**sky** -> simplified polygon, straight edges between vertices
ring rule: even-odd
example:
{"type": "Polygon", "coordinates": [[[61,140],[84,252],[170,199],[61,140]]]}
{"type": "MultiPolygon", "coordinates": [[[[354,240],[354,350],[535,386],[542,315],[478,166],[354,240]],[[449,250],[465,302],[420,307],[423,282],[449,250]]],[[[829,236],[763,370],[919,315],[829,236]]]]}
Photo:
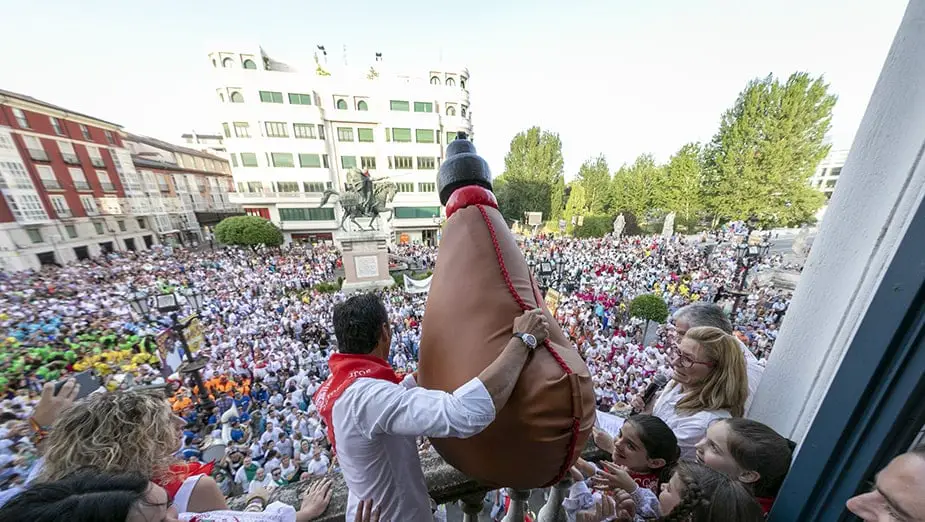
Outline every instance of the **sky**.
{"type": "Polygon", "coordinates": [[[121,124],[126,130],[178,143],[183,132],[219,133],[219,120],[212,112],[214,92],[207,52],[224,46],[260,44],[269,55],[310,61],[316,44],[326,45],[331,60],[340,59],[345,44],[350,62],[370,61],[377,50],[392,67],[409,70],[443,63],[467,65],[471,74],[469,88],[476,145],[496,176],[503,172],[504,158],[515,133],[537,125],[561,136],[567,180],[574,177],[583,161],[603,153],[613,170],[647,152],[664,162],[686,142],[710,141],[722,115],[750,79],[773,74],[783,78],[798,70],[824,76],[838,98],[829,139],[835,148],[849,148],[907,3],[903,0],[568,0],[474,0],[467,2],[316,0],[212,1],[0,0],[0,87],[121,124]]]}

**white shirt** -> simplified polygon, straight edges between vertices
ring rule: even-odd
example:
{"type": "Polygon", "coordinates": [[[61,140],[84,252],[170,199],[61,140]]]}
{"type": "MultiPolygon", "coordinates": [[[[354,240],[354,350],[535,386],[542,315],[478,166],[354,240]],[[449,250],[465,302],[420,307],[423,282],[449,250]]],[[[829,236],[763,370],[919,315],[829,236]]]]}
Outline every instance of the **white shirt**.
{"type": "Polygon", "coordinates": [[[743,353],[746,363],[748,393],[744,407],[744,411],[747,412],[759,384],[764,371],[764,367],[760,365],[756,356],[741,341],[737,339],[739,346],[743,353]]]}
{"type": "Polygon", "coordinates": [[[380,379],[359,378],[348,387],[334,404],[332,418],[340,466],[349,490],[346,520],[353,520],[359,500],[372,499],[381,509],[381,520],[411,522],[434,520],[415,440],[418,436],[468,438],[484,430],[495,418],[494,404],[484,384],[475,377],[452,393],[418,388],[412,375],[408,375],[399,385],[380,379]]]}
{"type": "Polygon", "coordinates": [[[714,422],[720,419],[731,418],[731,414],[724,410],[704,410],[691,414],[681,413],[676,410],[676,403],[682,398],[681,385],[672,379],[658,398],[653,409],[653,414],[661,419],[671,428],[675,435],[681,452],[680,456],[681,460],[693,460],[696,455],[695,445],[705,436],[707,428],[714,422]]]}
{"type": "Polygon", "coordinates": [[[320,476],[324,475],[327,471],[330,463],[327,457],[322,454],[318,460],[313,458],[309,460],[306,471],[311,475],[316,476],[320,476]]]}

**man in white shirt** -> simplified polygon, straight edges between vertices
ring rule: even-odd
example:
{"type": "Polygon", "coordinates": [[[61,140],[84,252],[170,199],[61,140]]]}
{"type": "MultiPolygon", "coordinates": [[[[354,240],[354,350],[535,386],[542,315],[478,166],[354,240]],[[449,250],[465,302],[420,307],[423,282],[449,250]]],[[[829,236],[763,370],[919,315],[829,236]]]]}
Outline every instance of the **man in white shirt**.
{"type": "Polygon", "coordinates": [[[320,447],[316,446],[313,449],[313,453],[312,458],[309,462],[307,469],[308,473],[313,476],[322,476],[326,474],[329,468],[330,462],[327,456],[323,455],[320,447]]]}
{"type": "Polygon", "coordinates": [[[316,406],[328,427],[328,437],[336,449],[339,463],[349,490],[346,520],[353,520],[360,500],[370,500],[381,509],[381,520],[409,522],[431,522],[433,517],[416,444],[417,436],[469,438],[485,429],[508,400],[529,354],[547,336],[546,318],[540,310],[532,310],[514,320],[511,340],[499,356],[478,376],[451,393],[418,388],[413,374],[400,381],[387,362],[392,334],[387,311],[378,297],[372,294],[354,296],[334,308],[334,326],[339,352],[330,357],[331,376],[315,395],[316,406]]]}

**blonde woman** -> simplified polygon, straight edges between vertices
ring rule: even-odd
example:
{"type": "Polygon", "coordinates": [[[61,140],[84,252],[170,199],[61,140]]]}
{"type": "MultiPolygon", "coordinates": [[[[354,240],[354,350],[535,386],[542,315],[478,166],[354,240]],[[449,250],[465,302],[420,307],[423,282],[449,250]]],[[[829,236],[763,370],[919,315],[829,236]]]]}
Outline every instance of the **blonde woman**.
{"type": "Polygon", "coordinates": [[[742,416],[748,392],[748,384],[745,359],[734,336],[714,327],[698,327],[690,329],[673,350],[670,359],[674,374],[655,404],[652,413],[663,420],[675,432],[681,452],[681,459],[693,459],[696,453],[695,446],[704,436],[710,424],[719,419],[742,416]]]}
{"type": "Polygon", "coordinates": [[[90,396],[67,410],[56,420],[46,441],[43,464],[37,482],[57,481],[79,469],[90,467],[103,472],[137,472],[163,487],[174,504],[182,512],[203,512],[227,509],[227,504],[216,482],[210,476],[212,465],[185,464],[175,456],[181,445],[184,421],[173,414],[167,401],[158,395],[140,392],[116,392],[90,396]]]}

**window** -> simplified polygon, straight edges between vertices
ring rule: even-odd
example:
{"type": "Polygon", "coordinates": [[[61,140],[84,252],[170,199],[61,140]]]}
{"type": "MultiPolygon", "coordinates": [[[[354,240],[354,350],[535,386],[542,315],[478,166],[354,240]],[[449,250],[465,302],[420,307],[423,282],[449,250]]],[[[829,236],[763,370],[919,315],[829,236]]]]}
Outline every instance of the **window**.
{"type": "Polygon", "coordinates": [[[67,163],[72,164],[79,164],[79,160],[75,152],[72,144],[69,142],[58,141],[57,143],[59,148],[61,152],[62,159],[67,163]]]}
{"type": "Polygon", "coordinates": [[[233,167],[238,167],[238,163],[237,156],[235,153],[230,153],[230,157],[231,163],[233,167]]]}
{"type": "Polygon", "coordinates": [[[421,143],[434,143],[435,139],[434,131],[429,129],[416,129],[416,142],[421,143]]]}
{"type": "Polygon", "coordinates": [[[80,190],[89,190],[89,185],[83,172],[80,168],[76,168],[72,167],[67,169],[73,182],[75,189],[80,190]]]}
{"type": "Polygon", "coordinates": [[[40,230],[35,228],[27,228],[26,231],[31,243],[35,244],[36,243],[41,243],[44,241],[40,230]]]}
{"type": "Polygon", "coordinates": [[[433,182],[420,182],[418,185],[418,192],[436,192],[436,184],[433,182]]]}
{"type": "Polygon", "coordinates": [[[85,140],[92,140],[89,130],[87,126],[83,124],[79,124],[79,126],[82,136],[85,140]]]}
{"type": "Polygon", "coordinates": [[[288,124],[284,122],[275,122],[267,121],[265,124],[266,137],[275,137],[284,138],[288,137],[288,124]]]}
{"type": "Polygon", "coordinates": [[[376,170],[376,157],[368,156],[362,156],[361,159],[361,168],[365,170],[376,170]]]}
{"type": "Polygon", "coordinates": [[[242,94],[237,91],[235,91],[230,94],[229,100],[230,98],[231,103],[244,103],[244,99],[242,94]]]}
{"type": "Polygon", "coordinates": [[[222,123],[223,133],[226,138],[231,137],[231,133],[229,124],[227,123],[222,123]]]}
{"type": "Polygon", "coordinates": [[[323,154],[322,157],[323,167],[326,168],[330,168],[329,165],[329,158],[327,154],[323,154]]]}
{"type": "Polygon", "coordinates": [[[467,106],[463,105],[462,107],[461,105],[461,116],[465,118],[466,116],[467,118],[467,106]]]}
{"type": "Polygon", "coordinates": [[[295,138],[304,139],[316,139],[317,136],[315,131],[315,127],[313,124],[297,123],[293,123],[294,135],[295,138]]]}
{"type": "Polygon", "coordinates": [[[454,106],[448,106],[446,110],[447,115],[450,116],[456,116],[456,110],[454,106]]]}
{"type": "Polygon", "coordinates": [[[64,218],[71,217],[72,214],[68,204],[64,196],[60,195],[49,196],[49,199],[55,212],[59,218],[64,218]]]}
{"type": "Polygon", "coordinates": [[[299,156],[300,167],[305,168],[322,168],[321,160],[318,154],[310,154],[300,153],[299,156]]]}
{"type": "Polygon", "coordinates": [[[257,68],[256,64],[253,60],[249,59],[245,59],[243,62],[243,68],[245,69],[256,70],[257,68]]]}
{"type": "Polygon", "coordinates": [[[12,110],[16,120],[20,128],[27,129],[31,128],[28,122],[27,118],[23,110],[17,108],[13,108],[12,110]]]}
{"type": "Polygon", "coordinates": [[[413,158],[404,156],[393,156],[390,161],[390,168],[401,169],[411,169],[413,162],[413,158]]]}
{"type": "Polygon", "coordinates": [[[48,219],[47,214],[38,196],[31,194],[18,194],[14,195],[6,193],[4,196],[15,219],[21,221],[39,221],[48,219]]]}
{"type": "Polygon", "coordinates": [[[838,167],[834,168],[830,171],[829,176],[835,177],[839,176],[842,169],[842,167],[838,167]]]}
{"type": "Polygon", "coordinates": [[[348,169],[356,168],[357,165],[355,156],[341,156],[342,164],[342,168],[348,169]]]}
{"type": "Polygon", "coordinates": [[[66,135],[64,130],[59,119],[54,117],[48,117],[51,123],[55,133],[60,136],[64,136],[66,135]]]}
{"type": "Polygon", "coordinates": [[[274,152],[270,154],[270,162],[273,167],[294,167],[293,156],[291,153],[286,153],[274,152]]]}
{"type": "Polygon", "coordinates": [[[423,113],[433,113],[433,103],[429,102],[414,102],[414,112],[423,113]]]}
{"type": "Polygon", "coordinates": [[[399,111],[408,112],[410,109],[410,105],[408,101],[390,100],[390,110],[395,111],[399,111]]]}
{"type": "Polygon", "coordinates": [[[226,68],[232,68],[234,65],[234,61],[231,57],[227,57],[222,60],[222,66],[226,68]]]}
{"type": "Polygon", "coordinates": [[[114,145],[116,144],[114,136],[111,131],[105,129],[104,133],[107,141],[110,145],[114,145]]]}
{"type": "Polygon", "coordinates": [[[264,186],[262,182],[247,182],[246,187],[246,192],[255,193],[264,193],[264,186]]]}
{"type": "Polygon", "coordinates": [[[280,221],[331,221],[335,219],[333,208],[279,208],[280,221]]]}
{"type": "Polygon", "coordinates": [[[127,228],[126,229],[126,224],[124,220],[118,220],[117,223],[118,227],[121,232],[126,232],[127,228]]]}
{"type": "Polygon", "coordinates": [[[324,127],[321,123],[317,125],[318,133],[318,138],[324,140],[325,138],[325,132],[324,127]]]}
{"type": "Polygon", "coordinates": [[[250,138],[249,127],[249,123],[245,122],[234,122],[233,124],[234,126],[235,136],[239,138],[250,138]]]}
{"type": "Polygon", "coordinates": [[[463,89],[467,88],[466,87],[466,81],[464,78],[460,80],[460,87],[463,89]]]}
{"type": "Polygon", "coordinates": [[[352,128],[348,128],[338,127],[337,130],[338,137],[338,141],[345,142],[354,142],[354,134],[352,128]]]}
{"type": "Polygon", "coordinates": [[[283,103],[283,98],[281,92],[268,91],[259,91],[260,101],[266,103],[283,103]]]}
{"type": "Polygon", "coordinates": [[[78,235],[77,230],[75,225],[66,225],[65,228],[67,234],[70,239],[74,239],[78,237],[78,235]]]}
{"type": "Polygon", "coordinates": [[[141,229],[145,229],[147,228],[145,219],[143,218],[136,218],[138,226],[141,229]]]}
{"type": "Polygon", "coordinates": [[[81,203],[87,215],[97,215],[99,212],[97,207],[96,202],[92,195],[81,195],[80,198],[81,203]]]}
{"type": "Polygon", "coordinates": [[[61,187],[53,171],[52,167],[44,165],[37,165],[36,168],[43,186],[47,189],[52,190],[60,190],[61,187]]]}
{"type": "Polygon", "coordinates": [[[358,140],[360,142],[374,142],[373,128],[357,128],[358,140]]]}
{"type": "Polygon", "coordinates": [[[397,192],[414,192],[414,184],[409,182],[402,182],[400,183],[396,183],[396,188],[397,192]]]}
{"type": "Polygon", "coordinates": [[[396,142],[411,142],[411,128],[392,128],[392,140],[396,142]]]}
{"type": "Polygon", "coordinates": [[[105,167],[105,163],[101,155],[100,151],[98,147],[91,146],[87,145],[86,148],[92,165],[96,167],[105,167]]]}
{"type": "Polygon", "coordinates": [[[336,108],[339,110],[347,110],[348,106],[346,101],[342,99],[338,99],[336,102],[336,108]]]}
{"type": "Polygon", "coordinates": [[[457,135],[457,132],[447,132],[447,142],[446,140],[447,145],[456,139],[457,135]]]}
{"type": "Polygon", "coordinates": [[[299,193],[299,182],[277,182],[277,192],[284,193],[299,193]]]}
{"type": "Polygon", "coordinates": [[[455,80],[452,78],[447,78],[445,84],[446,86],[455,87],[455,80]]]}
{"type": "Polygon", "coordinates": [[[357,110],[360,111],[368,111],[368,105],[366,101],[362,100],[361,100],[357,102],[357,110]]]}
{"type": "Polygon", "coordinates": [[[433,85],[440,85],[441,82],[439,77],[435,76],[433,76],[430,80],[430,84],[433,85]]]}
{"type": "MultiPolygon", "coordinates": [[[[49,157],[39,139],[33,136],[21,135],[30,157],[34,160],[39,161],[48,161],[49,157]]],[[[12,146],[12,142],[10,142],[10,150],[16,150],[12,146]]]]}
{"type": "Polygon", "coordinates": [[[394,210],[394,217],[402,219],[412,219],[431,218],[440,216],[440,207],[396,207],[394,210]]]}
{"type": "Polygon", "coordinates": [[[830,189],[830,188],[834,188],[836,186],[837,180],[835,179],[829,179],[831,180],[826,180],[825,184],[825,188],[830,189]]]}
{"type": "Polygon", "coordinates": [[[290,104],[311,105],[311,94],[289,93],[288,96],[290,104]]]}
{"type": "Polygon", "coordinates": [[[93,223],[97,234],[99,235],[103,235],[104,233],[103,224],[100,222],[96,221],[93,223]]]}
{"type": "Polygon", "coordinates": [[[328,188],[330,188],[330,182],[326,183],[322,182],[303,182],[304,191],[307,193],[320,193],[324,192],[328,188]]]}
{"type": "Polygon", "coordinates": [[[431,170],[435,169],[435,157],[417,157],[417,168],[424,170],[431,170]]]}
{"type": "MultiPolygon", "coordinates": [[[[10,135],[6,135],[0,134],[0,149],[6,149],[4,150],[14,151],[16,150],[12,140],[11,141],[10,135]]],[[[23,138],[27,138],[24,135],[23,138]]]]}
{"type": "Polygon", "coordinates": [[[34,190],[35,188],[23,164],[17,160],[12,162],[0,162],[0,188],[10,188],[34,190]]]}
{"type": "Polygon", "coordinates": [[[257,163],[256,153],[242,152],[240,153],[241,163],[243,167],[258,167],[258,161],[257,163]]]}
{"type": "Polygon", "coordinates": [[[108,173],[104,171],[98,170],[95,172],[100,183],[101,187],[104,192],[111,192],[115,190],[114,186],[112,182],[108,173]]]}

